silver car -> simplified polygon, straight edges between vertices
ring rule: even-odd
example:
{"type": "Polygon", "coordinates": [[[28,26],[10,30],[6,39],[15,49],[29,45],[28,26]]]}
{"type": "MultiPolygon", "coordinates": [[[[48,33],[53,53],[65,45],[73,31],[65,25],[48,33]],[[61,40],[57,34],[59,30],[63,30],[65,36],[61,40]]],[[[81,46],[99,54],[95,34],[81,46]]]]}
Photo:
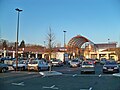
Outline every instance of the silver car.
{"type": "Polygon", "coordinates": [[[7,71],[8,69],[8,65],[3,63],[0,63],[0,72],[3,73],[7,71]]]}
{"type": "Polygon", "coordinates": [[[52,66],[63,66],[63,62],[62,61],[58,59],[54,59],[53,61],[52,59],[52,66]]]}
{"type": "Polygon", "coordinates": [[[48,63],[44,62],[46,61],[40,60],[33,60],[29,62],[28,65],[28,71],[33,70],[39,71],[44,70],[49,70],[50,65],[49,67],[48,63]]]}
{"type": "Polygon", "coordinates": [[[27,70],[27,62],[23,60],[19,60],[18,63],[18,64],[17,66],[15,61],[13,65],[14,70],[16,70],[16,65],[17,67],[17,69],[20,70],[27,70]]]}
{"type": "Polygon", "coordinates": [[[70,63],[70,67],[80,67],[80,61],[77,59],[73,59],[70,63]]]}
{"type": "Polygon", "coordinates": [[[83,61],[81,67],[81,74],[87,72],[91,72],[95,74],[95,67],[93,62],[89,61],[83,61]]]}

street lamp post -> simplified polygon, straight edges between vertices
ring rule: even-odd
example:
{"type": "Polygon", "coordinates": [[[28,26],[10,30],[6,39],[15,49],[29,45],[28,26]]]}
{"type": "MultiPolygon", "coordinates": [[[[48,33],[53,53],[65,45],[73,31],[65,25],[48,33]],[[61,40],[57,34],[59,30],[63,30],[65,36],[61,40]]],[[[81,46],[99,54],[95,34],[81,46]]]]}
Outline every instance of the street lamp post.
{"type": "Polygon", "coordinates": [[[17,8],[18,9],[14,9],[18,12],[17,25],[16,38],[16,72],[18,68],[18,41],[19,29],[19,15],[21,11],[24,11],[22,10],[21,10],[17,8]]]}
{"type": "Polygon", "coordinates": [[[110,59],[110,53],[109,55],[110,51],[110,39],[108,39],[108,59],[110,59]]]}
{"type": "Polygon", "coordinates": [[[65,44],[66,46],[65,42],[66,44],[65,38],[66,40],[66,32],[68,31],[63,31],[64,33],[64,60],[63,58],[64,61],[63,62],[65,63],[65,44]]]}

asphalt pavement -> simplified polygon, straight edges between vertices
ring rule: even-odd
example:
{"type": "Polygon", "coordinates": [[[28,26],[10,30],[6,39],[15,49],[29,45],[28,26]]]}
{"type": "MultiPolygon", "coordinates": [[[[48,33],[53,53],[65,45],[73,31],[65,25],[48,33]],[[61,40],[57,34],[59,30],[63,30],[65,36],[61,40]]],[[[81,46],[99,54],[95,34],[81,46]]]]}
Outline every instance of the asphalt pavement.
{"type": "Polygon", "coordinates": [[[12,71],[4,73],[0,73],[0,90],[120,90],[120,77],[113,76],[113,74],[103,74],[102,71],[102,65],[97,64],[95,69],[96,73],[94,74],[89,73],[81,74],[80,73],[80,67],[76,68],[71,68],[67,65],[66,65],[62,67],[53,67],[53,69],[51,70],[56,71],[62,73],[61,75],[43,76],[38,73],[40,72],[35,72],[21,71],[17,71],[19,72],[12,71]]]}

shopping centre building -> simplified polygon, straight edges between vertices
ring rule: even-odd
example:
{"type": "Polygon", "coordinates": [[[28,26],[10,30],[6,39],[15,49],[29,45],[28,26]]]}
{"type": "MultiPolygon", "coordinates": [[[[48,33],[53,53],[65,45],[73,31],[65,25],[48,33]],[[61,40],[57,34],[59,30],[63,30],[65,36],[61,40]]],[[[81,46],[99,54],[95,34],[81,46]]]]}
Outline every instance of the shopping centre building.
{"type": "MultiPolygon", "coordinates": [[[[117,44],[116,42],[101,43],[97,44],[93,42],[85,37],[80,35],[78,35],[70,39],[68,43],[64,46],[66,47],[56,47],[52,48],[51,54],[51,58],[54,58],[61,59],[63,62],[64,58],[67,59],[80,58],[84,59],[86,58],[99,59],[104,58],[109,59],[113,59],[118,60],[118,55],[116,54],[117,44]]],[[[33,45],[29,46],[26,45],[24,48],[20,48],[19,46],[18,51],[18,55],[19,57],[36,58],[45,58],[49,60],[50,58],[49,48],[45,48],[47,47],[33,45]]],[[[16,53],[15,55],[16,49],[15,51],[15,46],[13,46],[6,49],[4,48],[0,48],[0,53],[1,57],[9,57],[7,56],[15,58],[16,53]]]]}

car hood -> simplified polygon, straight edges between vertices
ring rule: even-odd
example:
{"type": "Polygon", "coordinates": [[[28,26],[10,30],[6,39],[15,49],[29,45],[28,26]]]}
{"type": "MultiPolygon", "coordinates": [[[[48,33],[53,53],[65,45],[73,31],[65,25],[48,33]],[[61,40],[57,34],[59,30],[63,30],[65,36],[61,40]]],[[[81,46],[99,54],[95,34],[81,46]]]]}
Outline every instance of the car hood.
{"type": "Polygon", "coordinates": [[[119,65],[104,65],[104,67],[117,67],[119,65]]]}

